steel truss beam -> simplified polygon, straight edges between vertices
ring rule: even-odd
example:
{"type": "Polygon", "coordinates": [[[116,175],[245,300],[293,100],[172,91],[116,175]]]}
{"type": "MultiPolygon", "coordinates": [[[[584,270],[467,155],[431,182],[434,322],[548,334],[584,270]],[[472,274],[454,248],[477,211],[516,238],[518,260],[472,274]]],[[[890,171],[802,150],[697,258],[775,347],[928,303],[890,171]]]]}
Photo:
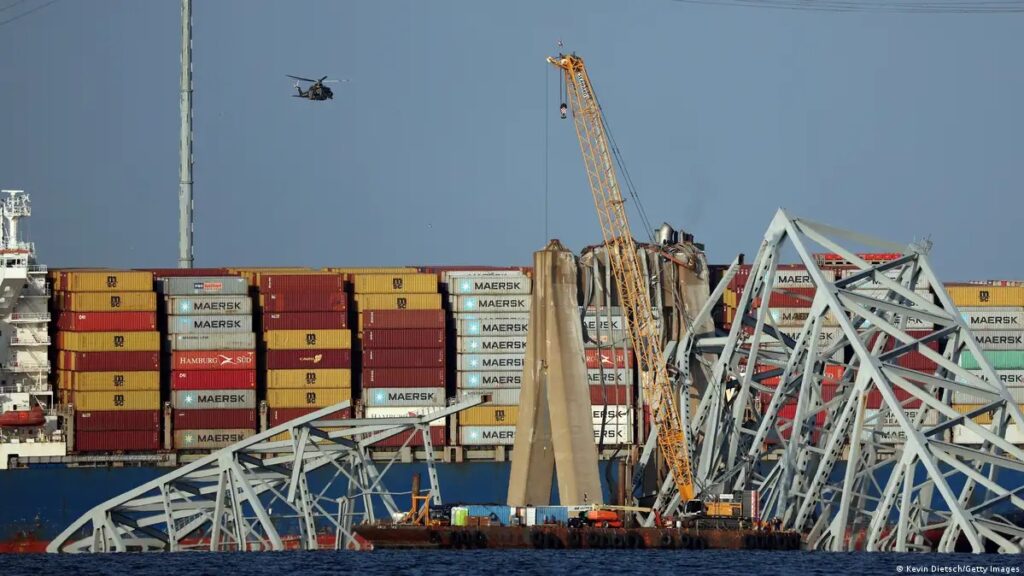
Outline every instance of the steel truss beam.
{"type": "Polygon", "coordinates": [[[64,530],[46,549],[51,553],[206,550],[213,551],[285,550],[284,535],[297,535],[300,541],[286,546],[315,550],[332,540],[317,537],[332,536],[335,548],[359,548],[352,526],[376,520],[374,505],[380,504],[390,516],[402,513],[381,479],[398,458],[398,453],[379,470],[367,450],[374,443],[412,430],[403,447],[420,434],[426,441],[429,488],[434,504],[440,504],[440,494],[429,435],[429,423],[486,401],[486,396],[464,397],[449,406],[417,417],[327,420],[332,413],[349,408],[348,401],[328,407],[270,429],[218,451],[94,507],[64,530]],[[334,471],[327,483],[314,491],[309,475],[320,468],[334,471]],[[347,483],[345,495],[337,499],[330,488],[339,479],[347,483]]]}

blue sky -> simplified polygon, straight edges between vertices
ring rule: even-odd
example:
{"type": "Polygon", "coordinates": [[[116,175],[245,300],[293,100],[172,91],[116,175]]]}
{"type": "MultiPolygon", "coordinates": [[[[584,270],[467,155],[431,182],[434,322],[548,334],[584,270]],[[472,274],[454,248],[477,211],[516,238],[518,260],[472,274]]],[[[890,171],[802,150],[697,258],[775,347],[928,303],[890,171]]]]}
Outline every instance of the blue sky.
{"type": "MultiPolygon", "coordinates": [[[[695,232],[714,262],[728,262],[736,252],[754,253],[775,208],[901,242],[931,235],[934,261],[945,279],[1021,278],[1024,168],[1024,79],[1018,57],[1024,50],[1024,15],[949,15],[799,12],[685,4],[671,1],[434,1],[222,0],[194,5],[196,265],[309,265],[526,264],[549,235],[578,250],[600,236],[571,121],[557,120],[558,77],[543,58],[557,51],[556,40],[585,57],[608,119],[650,217],[695,232]],[[292,98],[292,83],[284,74],[350,78],[326,104],[292,98]]],[[[54,266],[174,266],[177,256],[179,9],[178,1],[64,0],[0,28],[0,110],[0,186],[32,192],[35,212],[28,229],[44,261],[54,266]]]]}

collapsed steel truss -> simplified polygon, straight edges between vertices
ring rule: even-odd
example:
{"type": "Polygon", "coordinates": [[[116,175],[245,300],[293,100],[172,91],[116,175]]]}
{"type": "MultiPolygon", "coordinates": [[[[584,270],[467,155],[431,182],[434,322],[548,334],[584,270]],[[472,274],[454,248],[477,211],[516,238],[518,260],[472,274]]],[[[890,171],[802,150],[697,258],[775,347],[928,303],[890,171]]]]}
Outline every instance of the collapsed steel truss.
{"type": "Polygon", "coordinates": [[[99,505],[82,516],[50,543],[47,552],[175,551],[191,549],[219,551],[280,550],[290,547],[312,550],[331,545],[336,549],[361,547],[354,535],[353,525],[376,520],[374,505],[378,503],[392,516],[402,513],[381,479],[399,457],[400,451],[380,470],[370,457],[368,446],[410,430],[403,449],[419,434],[423,439],[433,504],[439,505],[441,500],[429,430],[430,422],[484,402],[486,397],[474,396],[425,415],[413,417],[358,419],[328,419],[333,414],[350,406],[348,402],[325,408],[275,427],[205,457],[99,505]],[[317,486],[308,476],[321,468],[328,477],[326,484],[317,486]],[[347,482],[343,497],[335,497],[330,485],[338,481],[347,482]],[[299,542],[285,542],[288,534],[298,535],[299,542]]]}
{"type": "MultiPolygon", "coordinates": [[[[780,518],[786,527],[808,532],[807,547],[824,550],[953,551],[959,542],[974,551],[1020,552],[1024,543],[1024,488],[1019,480],[1024,471],[1024,451],[1005,440],[1008,427],[1024,428],[1024,417],[986,358],[927,260],[928,245],[896,246],[777,212],[753,263],[728,336],[681,342],[676,355],[684,399],[696,381],[690,367],[700,365],[698,353],[720,354],[714,366],[703,366],[708,385],[695,412],[687,415],[696,477],[704,495],[759,489],[764,518],[780,518]],[[767,306],[772,293],[786,292],[775,285],[783,248],[792,247],[816,287],[803,328],[780,329],[767,306]],[[833,281],[812,255],[814,244],[843,257],[855,270],[833,281]],[[838,243],[837,238],[898,253],[903,257],[884,263],[869,263],[838,243]],[[968,394],[982,405],[964,415],[952,407],[954,394],[968,394]],[[915,352],[927,358],[936,370],[920,371],[906,357],[915,352]],[[964,370],[958,359],[967,351],[977,360],[981,370],[964,370]],[[843,372],[823,395],[826,365],[843,372]],[[953,444],[953,432],[974,434],[977,445],[953,444]],[[881,408],[870,411],[865,403],[869,394],[881,394],[881,408]],[[982,425],[973,418],[991,414],[992,425],[982,425]]],[[[670,510],[679,504],[667,482],[659,495],[659,505],[670,510]]],[[[715,293],[719,295],[736,271],[735,263],[715,293]]]]}

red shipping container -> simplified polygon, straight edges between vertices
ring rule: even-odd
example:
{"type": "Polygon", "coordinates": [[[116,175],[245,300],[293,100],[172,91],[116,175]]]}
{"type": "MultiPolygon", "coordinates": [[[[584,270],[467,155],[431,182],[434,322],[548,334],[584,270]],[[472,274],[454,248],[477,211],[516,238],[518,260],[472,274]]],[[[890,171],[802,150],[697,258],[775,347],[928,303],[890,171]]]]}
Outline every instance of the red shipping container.
{"type": "Polygon", "coordinates": [[[363,366],[367,368],[416,368],[441,367],[445,365],[445,349],[372,349],[364,350],[362,356],[363,366]]]}
{"type": "Polygon", "coordinates": [[[159,431],[161,420],[161,410],[132,410],[130,411],[84,411],[75,413],[75,426],[76,434],[80,432],[113,431],[142,430],[147,431],[159,431]]]}
{"type": "Polygon", "coordinates": [[[192,371],[172,371],[170,382],[171,390],[217,390],[256,389],[256,370],[194,370],[192,371]]]}
{"type": "Polygon", "coordinates": [[[633,404],[633,388],[630,386],[612,386],[590,385],[590,397],[592,405],[623,405],[627,406],[633,404]]]}
{"type": "Polygon", "coordinates": [[[361,312],[362,330],[375,329],[427,329],[434,328],[441,329],[445,328],[445,310],[367,310],[361,312]]]}
{"type": "Polygon", "coordinates": [[[256,356],[254,351],[242,351],[229,350],[225,351],[172,351],[171,356],[171,370],[233,370],[256,369],[256,356]]]}
{"type": "MultiPolygon", "coordinates": [[[[788,288],[786,289],[777,289],[773,291],[769,300],[769,307],[774,308],[810,308],[816,291],[814,288],[788,288]]],[[[754,300],[754,308],[761,307],[762,298],[759,297],[754,300]]],[[[735,291],[737,306],[742,295],[739,291],[735,291]]]]}
{"type": "Polygon", "coordinates": [[[342,312],[348,309],[348,294],[340,291],[334,292],[315,292],[301,291],[299,292],[279,292],[264,294],[260,297],[261,303],[265,312],[305,312],[328,311],[342,312]]]}
{"type": "MultiPolygon", "coordinates": [[[[414,430],[409,430],[397,434],[387,439],[371,444],[375,447],[389,447],[398,448],[403,446],[416,447],[420,447],[424,446],[423,437],[421,432],[414,430]]],[[[446,427],[442,426],[429,426],[431,442],[433,446],[437,447],[446,445],[446,427]]]]}
{"type": "Polygon", "coordinates": [[[86,332],[99,331],[151,331],[156,330],[156,312],[72,312],[66,311],[59,314],[57,325],[59,330],[86,332]]]}
{"type": "MultiPolygon", "coordinates": [[[[316,408],[300,408],[282,409],[277,408],[269,410],[268,418],[269,426],[274,427],[296,418],[309,414],[320,409],[316,408]]],[[[324,418],[325,420],[336,419],[347,419],[351,418],[351,408],[347,408],[330,414],[324,418]]]]}
{"type": "Polygon", "coordinates": [[[261,293],[282,292],[310,292],[343,291],[345,287],[345,277],[339,274],[260,274],[259,279],[259,288],[261,293]]]}
{"type": "Polygon", "coordinates": [[[604,367],[609,368],[629,368],[633,366],[633,354],[632,350],[619,348],[611,349],[605,349],[587,348],[585,351],[586,364],[587,368],[592,369],[604,367]]]}
{"type": "Polygon", "coordinates": [[[121,452],[144,451],[155,451],[160,449],[160,432],[154,431],[76,431],[75,438],[75,452],[121,452]]]}
{"type": "Polygon", "coordinates": [[[91,371],[143,371],[158,370],[160,366],[160,353],[155,351],[135,352],[80,352],[60,351],[58,358],[58,369],[86,372],[91,371]]]}
{"type": "Polygon", "coordinates": [[[439,388],[445,386],[445,370],[441,368],[373,368],[362,371],[362,388],[411,388],[426,387],[439,388]]]}
{"type": "Polygon", "coordinates": [[[331,329],[341,329],[348,328],[347,313],[343,312],[295,312],[291,313],[263,313],[263,330],[320,329],[326,330],[331,329]]]}
{"type": "Polygon", "coordinates": [[[222,429],[256,429],[256,409],[210,409],[208,410],[179,410],[172,412],[173,430],[222,429]]]}
{"type": "Polygon", "coordinates": [[[361,340],[364,349],[374,348],[379,349],[404,348],[443,348],[445,341],[445,331],[441,329],[374,329],[368,330],[364,328],[361,340]]]}
{"type": "Polygon", "coordinates": [[[266,368],[270,370],[283,369],[308,369],[312,368],[325,369],[351,368],[351,349],[319,349],[317,350],[267,350],[266,355],[266,368]]]}

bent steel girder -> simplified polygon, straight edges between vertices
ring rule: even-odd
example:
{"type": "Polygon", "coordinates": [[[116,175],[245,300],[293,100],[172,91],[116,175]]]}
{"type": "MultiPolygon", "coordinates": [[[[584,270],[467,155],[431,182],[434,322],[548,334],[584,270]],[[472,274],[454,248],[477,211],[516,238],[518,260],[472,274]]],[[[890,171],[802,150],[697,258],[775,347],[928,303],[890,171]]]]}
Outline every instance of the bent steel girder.
{"type": "MultiPolygon", "coordinates": [[[[420,433],[426,440],[426,450],[433,450],[429,442],[429,423],[486,401],[485,396],[464,396],[456,403],[421,416],[362,419],[330,419],[332,413],[349,408],[349,401],[333,405],[269,429],[170,472],[93,508],[76,520],[46,547],[49,553],[204,550],[219,551],[278,550],[289,548],[316,549],[323,545],[318,536],[333,535],[335,548],[360,548],[352,528],[359,523],[375,521],[375,505],[380,505],[390,516],[401,513],[381,479],[399,457],[400,450],[380,470],[369,454],[370,445],[410,430],[403,448],[420,433]],[[330,476],[326,484],[315,491],[309,474],[325,468],[330,476]],[[340,479],[348,484],[343,497],[330,494],[332,485],[340,479]],[[296,535],[299,541],[286,544],[285,535],[296,535]]],[[[427,459],[431,496],[435,503],[441,502],[432,453],[427,459]]]]}
{"type": "Polygon", "coordinates": [[[976,551],[1021,552],[1024,533],[1011,519],[1024,513],[1024,488],[1002,477],[1024,472],[1024,450],[1005,440],[1008,427],[1024,428],[1024,416],[986,358],[931,267],[927,255],[930,246],[891,244],[777,212],[753,262],[728,336],[700,339],[692,350],[719,353],[707,393],[690,419],[690,436],[702,440],[697,449],[696,478],[699,483],[728,490],[759,489],[765,517],[779,517],[787,527],[807,532],[809,548],[833,550],[955,550],[958,544],[976,551]],[[774,317],[767,304],[772,294],[786,291],[777,281],[783,248],[795,251],[815,287],[802,326],[774,317]],[[841,239],[903,255],[882,264],[868,263],[839,243],[841,239]],[[852,266],[840,280],[819,265],[811,249],[838,254],[852,266]],[[964,415],[952,407],[954,394],[977,398],[978,408],[964,415]],[[965,370],[959,363],[962,352],[971,352],[981,369],[965,370]],[[953,444],[952,434],[973,436],[975,444],[953,444]],[[868,396],[881,399],[880,409],[868,409],[868,396]],[[990,415],[993,424],[983,426],[976,417],[990,415]]]}

